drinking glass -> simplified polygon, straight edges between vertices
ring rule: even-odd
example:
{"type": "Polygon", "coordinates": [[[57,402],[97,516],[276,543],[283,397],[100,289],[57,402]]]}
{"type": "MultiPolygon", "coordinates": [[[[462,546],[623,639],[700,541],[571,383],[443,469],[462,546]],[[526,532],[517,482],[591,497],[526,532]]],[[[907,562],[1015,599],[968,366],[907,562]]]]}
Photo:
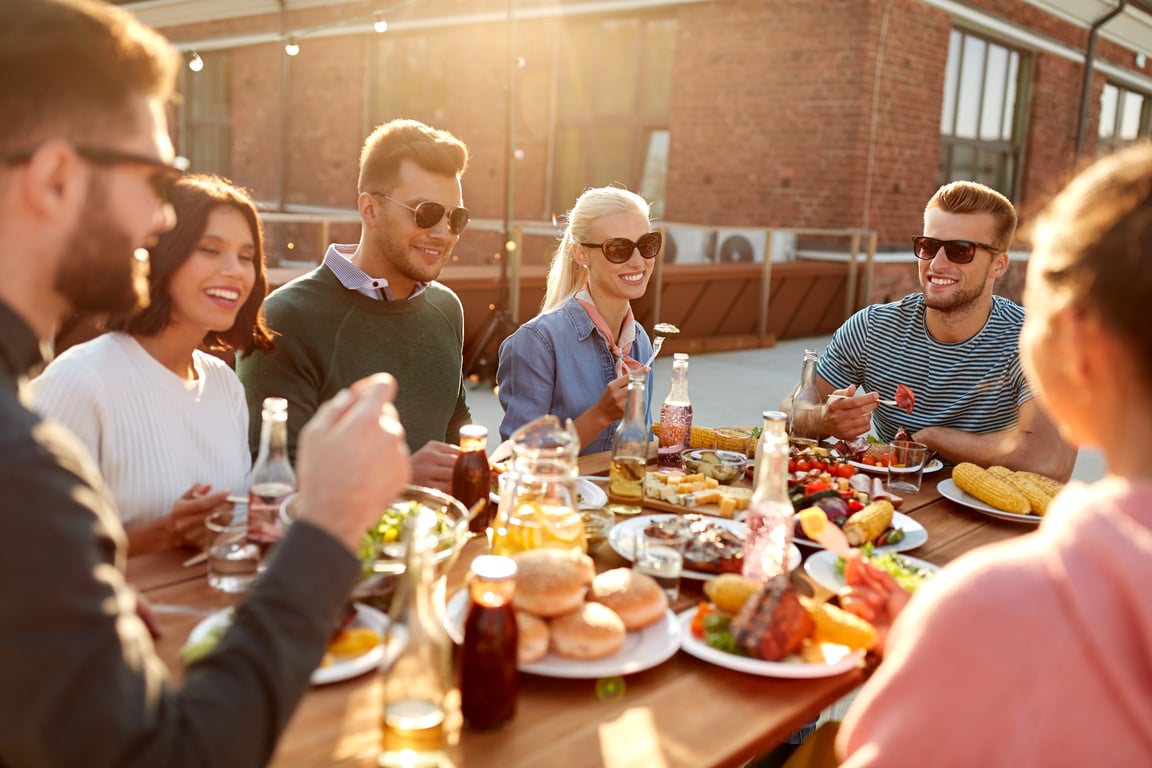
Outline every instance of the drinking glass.
{"type": "Polygon", "coordinates": [[[925,444],[911,441],[896,441],[890,444],[891,449],[888,468],[887,487],[891,492],[918,493],[921,487],[923,471],[927,456],[928,449],[925,444]]]}
{"type": "Polygon", "coordinates": [[[635,534],[633,550],[634,554],[633,569],[653,577],[668,597],[670,602],[678,598],[686,538],[665,535],[657,536],[648,534],[642,527],[635,534]]]}
{"type": "Polygon", "coordinates": [[[730,427],[728,428],[718,428],[714,430],[715,439],[713,447],[718,450],[732,451],[740,453],[746,456],[751,456],[754,438],[751,430],[740,428],[730,427]]]}
{"type": "Polygon", "coordinates": [[[260,546],[248,540],[246,505],[237,502],[232,511],[218,511],[206,518],[205,524],[209,531],[207,570],[209,585],[222,592],[234,594],[247,591],[257,577],[261,559],[260,546]]]}

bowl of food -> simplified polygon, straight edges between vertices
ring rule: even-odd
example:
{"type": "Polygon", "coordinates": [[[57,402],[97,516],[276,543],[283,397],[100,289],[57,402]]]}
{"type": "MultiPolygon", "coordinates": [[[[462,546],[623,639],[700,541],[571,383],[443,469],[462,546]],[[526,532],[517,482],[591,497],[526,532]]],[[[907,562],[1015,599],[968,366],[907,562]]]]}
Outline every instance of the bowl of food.
{"type": "Polygon", "coordinates": [[[682,457],[685,468],[689,473],[700,474],[724,484],[729,484],[741,477],[747,465],[748,459],[744,454],[732,451],[709,449],[693,449],[682,452],[682,457]]]}
{"type": "MultiPolygon", "coordinates": [[[[468,510],[455,498],[438,490],[409,484],[385,510],[378,521],[364,536],[359,549],[362,571],[361,577],[353,593],[353,599],[386,611],[399,576],[406,570],[406,542],[404,538],[405,521],[423,507],[436,512],[437,547],[434,556],[438,575],[445,575],[469,537],[468,510]]],[[[286,527],[295,522],[297,494],[293,494],[284,500],[280,509],[280,517],[286,527]]]]}

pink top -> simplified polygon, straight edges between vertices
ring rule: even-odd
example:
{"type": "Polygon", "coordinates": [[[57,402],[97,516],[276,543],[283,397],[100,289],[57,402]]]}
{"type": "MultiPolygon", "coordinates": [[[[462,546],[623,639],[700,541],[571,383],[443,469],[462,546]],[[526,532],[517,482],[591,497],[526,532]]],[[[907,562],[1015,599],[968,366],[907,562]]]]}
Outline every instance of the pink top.
{"type": "Polygon", "coordinates": [[[975,766],[1152,765],[1152,483],[1110,478],[1092,485],[1073,483],[1055,501],[1037,532],[970,552],[950,565],[915,596],[893,627],[885,660],[862,690],[846,716],[836,744],[846,766],[975,766]]]}

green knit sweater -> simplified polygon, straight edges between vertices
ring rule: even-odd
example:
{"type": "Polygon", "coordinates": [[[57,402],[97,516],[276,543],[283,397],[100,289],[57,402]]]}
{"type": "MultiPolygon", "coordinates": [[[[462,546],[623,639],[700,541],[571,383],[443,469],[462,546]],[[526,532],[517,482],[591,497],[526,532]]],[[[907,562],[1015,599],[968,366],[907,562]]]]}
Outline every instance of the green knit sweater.
{"type": "Polygon", "coordinates": [[[272,396],[288,398],[289,451],[294,462],[298,432],[322,404],[361,377],[385,370],[399,381],[396,405],[413,453],[430,440],[457,443],[459,427],[470,422],[462,376],[463,312],[459,299],[449,288],[433,281],[418,297],[407,301],[376,300],[344,287],[328,268],[322,265],[271,293],[264,304],[268,326],[277,333],[275,350],[240,356],[236,369],[245,388],[250,414],[250,440],[254,454],[259,448],[263,399],[272,396]]]}

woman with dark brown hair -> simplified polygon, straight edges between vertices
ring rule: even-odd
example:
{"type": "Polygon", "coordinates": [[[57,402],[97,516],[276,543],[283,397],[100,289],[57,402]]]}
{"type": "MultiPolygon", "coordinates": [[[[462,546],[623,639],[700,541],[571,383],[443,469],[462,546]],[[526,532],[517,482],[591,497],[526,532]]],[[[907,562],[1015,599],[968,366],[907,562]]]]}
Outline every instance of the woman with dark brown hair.
{"type": "Polygon", "coordinates": [[[215,176],[195,175],[180,179],[170,196],[178,221],[150,250],[150,302],[146,308],[107,320],[108,333],[72,348],[56,359],[32,385],[38,410],[66,425],[89,447],[116,501],[128,534],[131,555],[176,546],[202,546],[205,536],[204,518],[227,503],[228,494],[245,495],[251,460],[247,442],[248,412],[242,386],[229,365],[207,351],[269,349],[273,343],[260,315],[267,289],[261,225],[252,199],[242,190],[215,176]]]}

